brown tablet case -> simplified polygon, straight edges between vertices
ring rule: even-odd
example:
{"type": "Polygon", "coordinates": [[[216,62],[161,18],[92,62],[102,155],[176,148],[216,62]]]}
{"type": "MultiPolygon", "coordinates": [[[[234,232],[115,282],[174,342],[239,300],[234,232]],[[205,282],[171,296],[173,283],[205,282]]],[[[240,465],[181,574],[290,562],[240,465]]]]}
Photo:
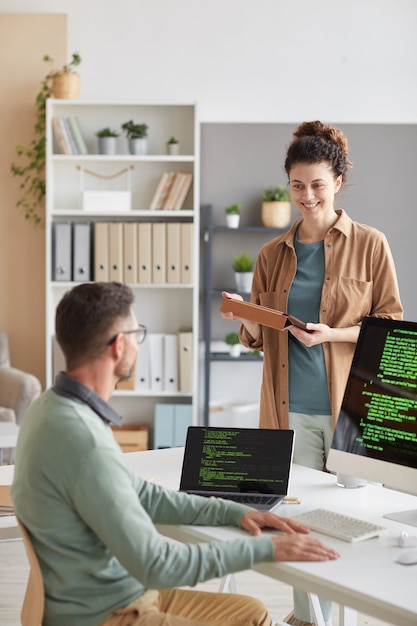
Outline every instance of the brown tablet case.
{"type": "Polygon", "coordinates": [[[306,330],[306,324],[302,321],[289,314],[273,309],[252,303],[228,298],[223,298],[220,311],[225,313],[230,312],[239,317],[245,319],[279,330],[283,330],[293,325],[306,330]]]}

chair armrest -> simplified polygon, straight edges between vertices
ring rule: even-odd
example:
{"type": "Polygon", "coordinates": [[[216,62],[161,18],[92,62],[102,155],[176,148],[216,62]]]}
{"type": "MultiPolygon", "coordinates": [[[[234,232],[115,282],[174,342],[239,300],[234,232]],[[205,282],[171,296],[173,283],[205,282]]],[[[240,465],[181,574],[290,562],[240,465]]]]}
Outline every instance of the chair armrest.
{"type": "Polygon", "coordinates": [[[24,413],[29,406],[41,393],[41,383],[35,376],[18,369],[10,367],[11,368],[0,368],[0,406],[15,410],[16,420],[17,424],[21,423],[24,413]]]}

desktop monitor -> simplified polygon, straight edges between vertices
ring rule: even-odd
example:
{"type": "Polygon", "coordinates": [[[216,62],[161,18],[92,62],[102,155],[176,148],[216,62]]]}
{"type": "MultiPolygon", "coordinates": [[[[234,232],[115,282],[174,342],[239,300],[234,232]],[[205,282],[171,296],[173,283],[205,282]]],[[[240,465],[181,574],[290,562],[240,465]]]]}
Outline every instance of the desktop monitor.
{"type": "MultiPolygon", "coordinates": [[[[417,495],[417,323],[413,322],[370,317],[366,317],[362,324],[339,416],[327,461],[327,469],[381,483],[388,487],[417,495]]],[[[416,510],[397,513],[387,513],[385,517],[417,526],[417,507],[416,510]]]]}

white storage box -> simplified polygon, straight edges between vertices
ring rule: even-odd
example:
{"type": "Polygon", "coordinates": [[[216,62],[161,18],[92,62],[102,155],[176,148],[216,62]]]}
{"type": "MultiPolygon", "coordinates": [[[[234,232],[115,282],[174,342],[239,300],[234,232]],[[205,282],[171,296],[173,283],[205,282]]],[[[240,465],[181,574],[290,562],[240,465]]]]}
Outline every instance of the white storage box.
{"type": "Polygon", "coordinates": [[[131,211],[131,191],[102,191],[88,190],[86,191],[82,191],[82,207],[83,211],[91,211],[108,212],[117,211],[131,211]]]}

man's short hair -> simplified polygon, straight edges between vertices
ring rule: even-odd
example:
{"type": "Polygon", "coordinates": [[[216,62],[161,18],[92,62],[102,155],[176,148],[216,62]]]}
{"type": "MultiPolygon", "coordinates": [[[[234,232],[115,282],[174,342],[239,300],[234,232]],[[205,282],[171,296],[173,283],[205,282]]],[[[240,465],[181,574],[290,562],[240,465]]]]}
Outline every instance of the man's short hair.
{"type": "Polygon", "coordinates": [[[56,312],[55,327],[57,340],[63,351],[68,369],[96,360],[106,349],[112,333],[117,332],[117,322],[120,321],[120,330],[128,329],[125,323],[131,316],[131,307],[134,301],[134,296],[132,291],[127,285],[115,282],[97,282],[93,283],[81,283],[66,293],[59,303],[56,312]]]}

